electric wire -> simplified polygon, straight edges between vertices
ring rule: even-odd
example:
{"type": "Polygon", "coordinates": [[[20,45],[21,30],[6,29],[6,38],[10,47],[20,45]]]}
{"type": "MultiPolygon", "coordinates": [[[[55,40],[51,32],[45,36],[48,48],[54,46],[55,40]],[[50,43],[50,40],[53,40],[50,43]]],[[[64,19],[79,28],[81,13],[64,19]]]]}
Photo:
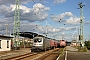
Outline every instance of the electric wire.
{"type": "MultiPolygon", "coordinates": [[[[33,0],[31,0],[34,2],[35,5],[37,3],[33,0]]],[[[52,27],[52,24],[47,20],[50,24],[52,27]]],[[[39,9],[40,10],[41,10],[37,5],[36,5],[39,9]]],[[[43,3],[41,0],[40,1],[43,3]]]]}
{"type": "MultiPolygon", "coordinates": [[[[85,18],[85,19],[90,15],[90,11],[85,18]]],[[[90,8],[90,6],[85,6],[89,8],[90,8]]]]}
{"type": "MultiPolygon", "coordinates": [[[[48,19],[47,19],[48,23],[52,26],[52,24],[48,21],[48,19]]],[[[34,0],[32,0],[34,2],[34,4],[36,4],[36,2],[34,0]]],[[[40,11],[42,10],[36,5],[39,8],[40,11]]],[[[48,26],[46,25],[46,27],[48,26]]],[[[43,4],[43,5],[45,5],[43,4]]],[[[41,13],[43,13],[41,12],[41,13]]],[[[41,1],[41,0],[40,1],[41,1]]],[[[47,17],[48,18],[48,17],[47,17]]]]}

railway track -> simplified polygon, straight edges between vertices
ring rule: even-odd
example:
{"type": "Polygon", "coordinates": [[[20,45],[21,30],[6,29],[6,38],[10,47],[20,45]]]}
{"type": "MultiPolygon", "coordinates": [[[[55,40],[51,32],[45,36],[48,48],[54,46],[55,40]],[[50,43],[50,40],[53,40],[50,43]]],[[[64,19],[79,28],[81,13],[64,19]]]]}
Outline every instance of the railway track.
{"type": "Polygon", "coordinates": [[[33,53],[29,52],[31,53],[27,53],[20,55],[16,56],[3,59],[1,60],[19,60],[24,59],[31,56],[37,55],[37,53],[33,53]]]}
{"type": "Polygon", "coordinates": [[[58,48],[58,49],[51,50],[44,52],[30,52],[22,54],[18,54],[17,56],[10,57],[2,59],[0,60],[56,60],[58,56],[60,51],[62,50],[58,48]]]}
{"type": "Polygon", "coordinates": [[[59,56],[60,52],[62,49],[57,49],[49,52],[47,52],[41,56],[37,57],[31,60],[57,60],[58,56],[59,56]]]}
{"type": "Polygon", "coordinates": [[[54,51],[53,53],[49,53],[44,55],[41,57],[35,60],[56,60],[59,54],[57,52],[55,53],[54,51]]]}

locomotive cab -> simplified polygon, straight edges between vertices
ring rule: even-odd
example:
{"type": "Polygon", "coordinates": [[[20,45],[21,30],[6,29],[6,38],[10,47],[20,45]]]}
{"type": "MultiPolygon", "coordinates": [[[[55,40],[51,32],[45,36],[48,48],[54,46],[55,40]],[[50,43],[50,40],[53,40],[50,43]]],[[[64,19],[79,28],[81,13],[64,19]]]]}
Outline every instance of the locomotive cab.
{"type": "Polygon", "coordinates": [[[33,46],[42,46],[43,44],[43,39],[41,38],[34,38],[33,41],[33,46]]]}
{"type": "Polygon", "coordinates": [[[45,37],[35,37],[33,40],[33,48],[32,46],[31,51],[45,51],[49,49],[50,49],[50,39],[49,39],[45,37]]]}
{"type": "Polygon", "coordinates": [[[44,48],[42,48],[43,44],[43,38],[39,37],[35,37],[33,40],[33,46],[31,50],[32,51],[40,51],[44,48]]]}

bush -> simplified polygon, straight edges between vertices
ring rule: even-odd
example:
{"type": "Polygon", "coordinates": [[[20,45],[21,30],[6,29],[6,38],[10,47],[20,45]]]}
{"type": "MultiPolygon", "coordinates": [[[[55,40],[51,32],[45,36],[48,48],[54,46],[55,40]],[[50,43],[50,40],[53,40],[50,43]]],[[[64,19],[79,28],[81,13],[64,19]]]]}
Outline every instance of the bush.
{"type": "Polygon", "coordinates": [[[89,51],[90,49],[90,41],[85,41],[85,46],[86,46],[89,51]]]}

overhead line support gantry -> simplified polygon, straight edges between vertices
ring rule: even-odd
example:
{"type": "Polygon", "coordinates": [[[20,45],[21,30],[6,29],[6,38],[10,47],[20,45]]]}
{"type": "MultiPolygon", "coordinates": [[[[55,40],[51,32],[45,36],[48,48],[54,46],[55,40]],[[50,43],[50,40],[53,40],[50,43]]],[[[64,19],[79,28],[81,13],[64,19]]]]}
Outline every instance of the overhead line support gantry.
{"type": "Polygon", "coordinates": [[[80,11],[80,35],[79,36],[80,44],[83,48],[84,46],[84,24],[83,11],[83,6],[86,6],[82,4],[82,2],[81,2],[79,3],[78,3],[80,11]]]}
{"type": "Polygon", "coordinates": [[[20,29],[20,9],[19,4],[20,6],[19,1],[20,0],[16,0],[15,2],[16,6],[15,4],[15,9],[14,22],[14,28],[13,35],[14,33],[13,46],[14,51],[15,50],[20,49],[20,35],[19,37],[20,29]]]}

